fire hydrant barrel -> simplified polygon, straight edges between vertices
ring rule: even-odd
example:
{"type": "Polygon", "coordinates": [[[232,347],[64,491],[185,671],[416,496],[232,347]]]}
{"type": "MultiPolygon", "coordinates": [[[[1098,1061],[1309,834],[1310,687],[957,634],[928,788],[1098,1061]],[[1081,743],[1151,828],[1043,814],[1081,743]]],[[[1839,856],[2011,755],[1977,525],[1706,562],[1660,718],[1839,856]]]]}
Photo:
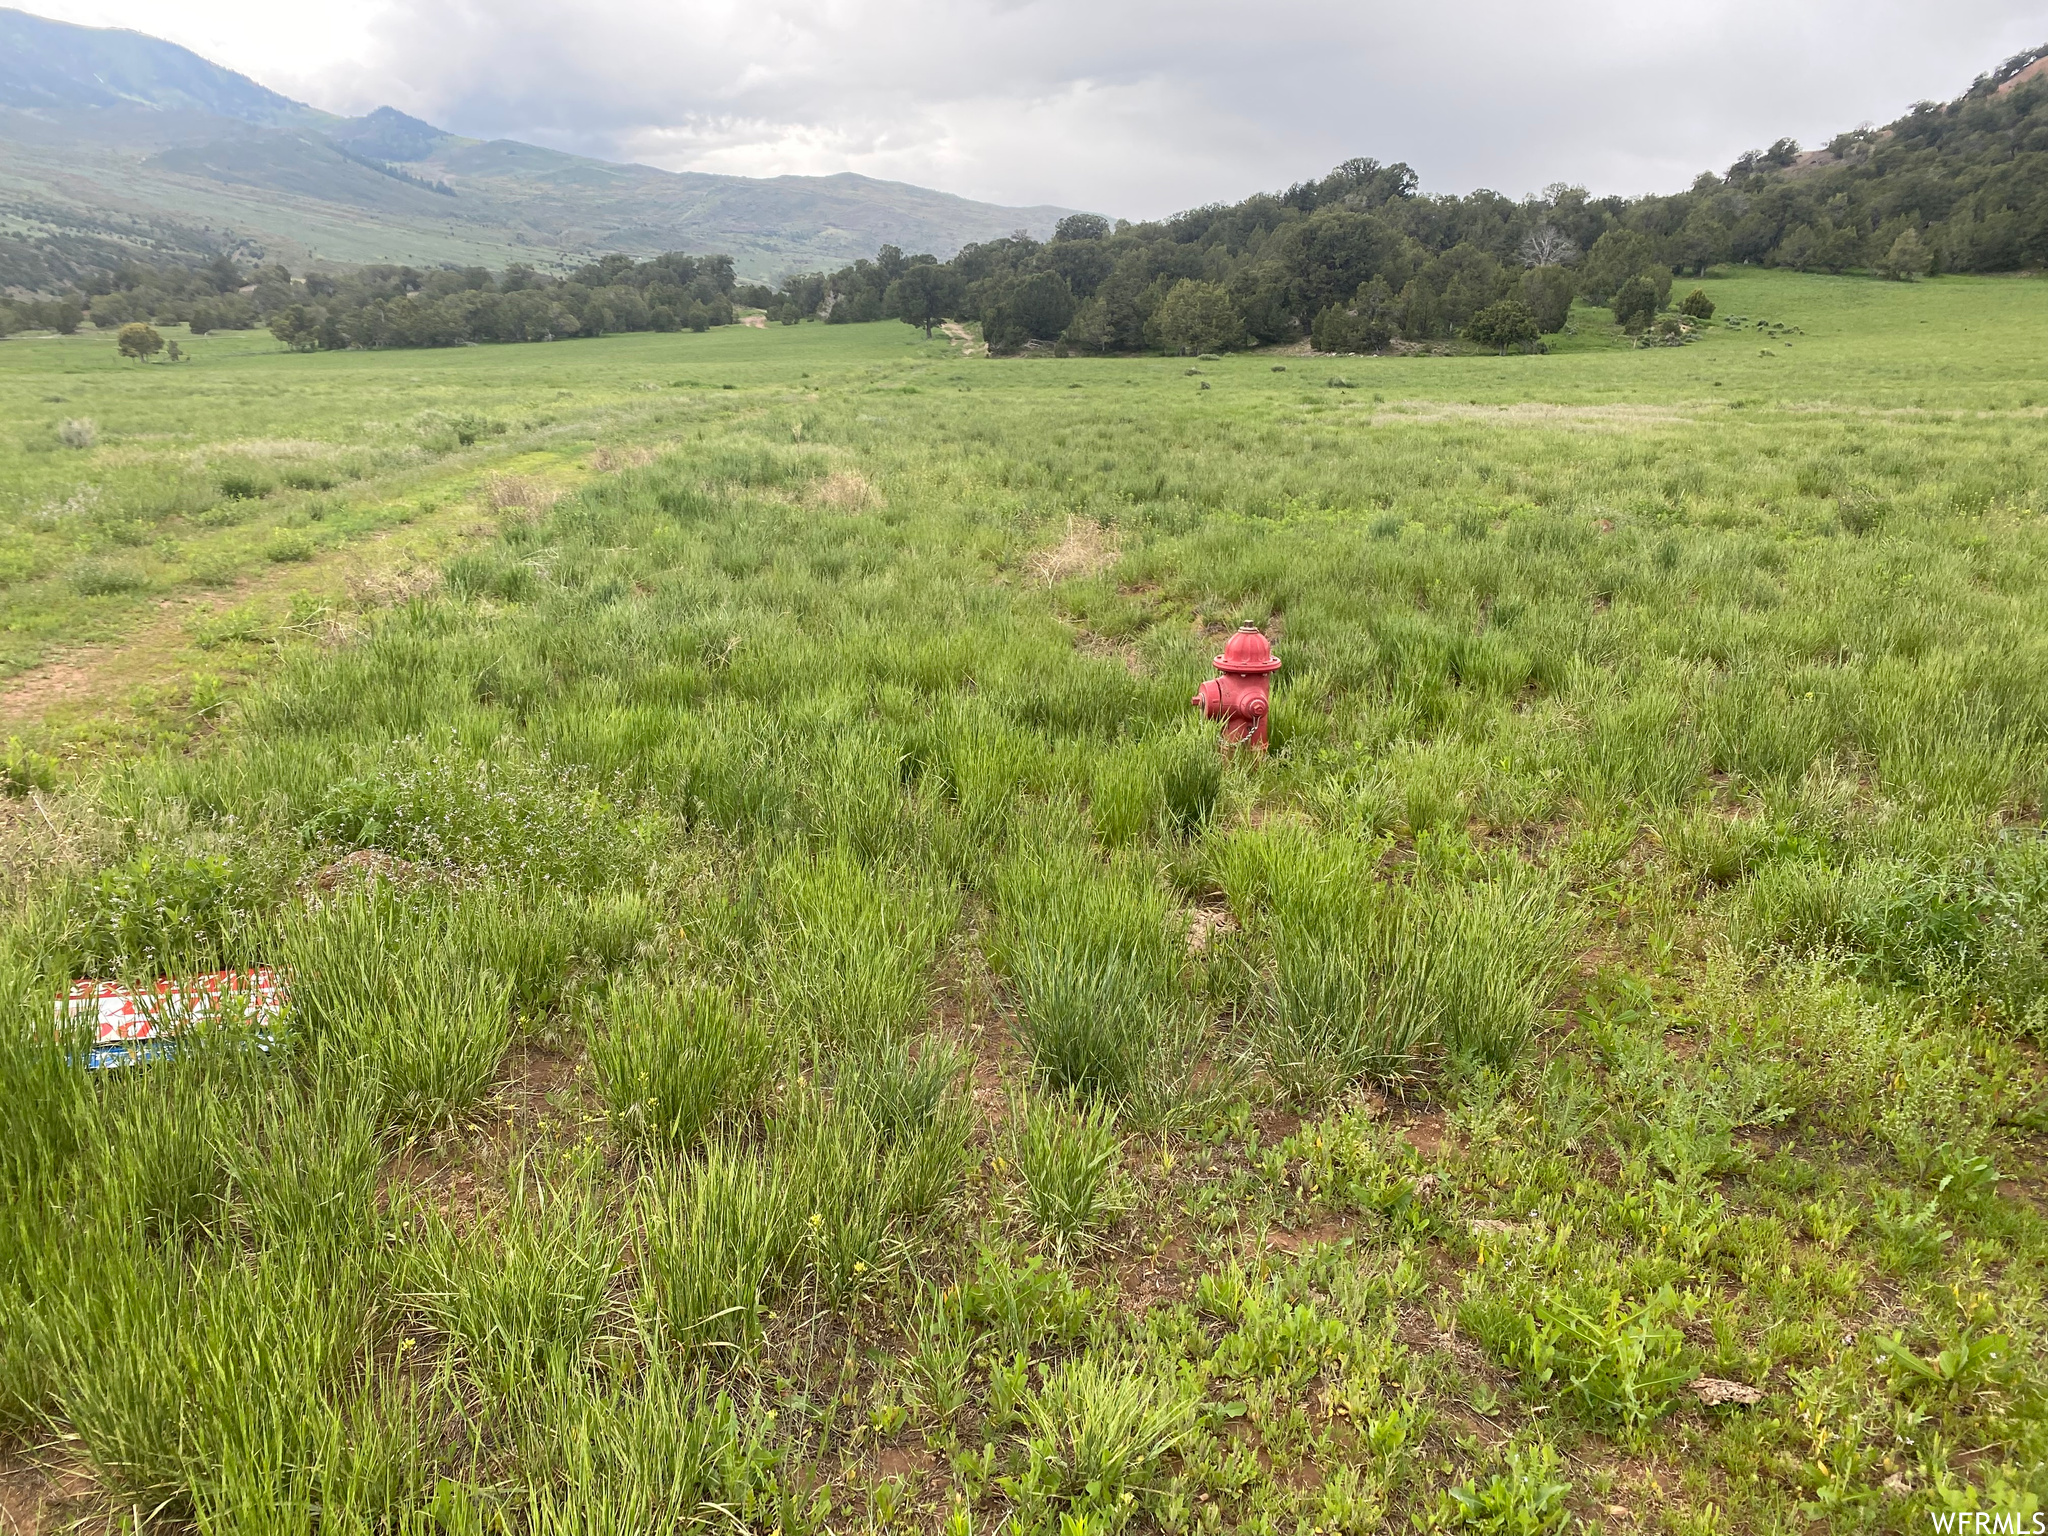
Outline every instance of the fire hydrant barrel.
{"type": "Polygon", "coordinates": [[[1270,706],[1269,679],[1282,666],[1264,635],[1255,625],[1247,624],[1233,635],[1213,664],[1222,675],[1203,684],[1190,702],[1202,709],[1205,718],[1222,720],[1222,738],[1227,743],[1247,741],[1261,751],[1267,745],[1267,718],[1270,706]]]}

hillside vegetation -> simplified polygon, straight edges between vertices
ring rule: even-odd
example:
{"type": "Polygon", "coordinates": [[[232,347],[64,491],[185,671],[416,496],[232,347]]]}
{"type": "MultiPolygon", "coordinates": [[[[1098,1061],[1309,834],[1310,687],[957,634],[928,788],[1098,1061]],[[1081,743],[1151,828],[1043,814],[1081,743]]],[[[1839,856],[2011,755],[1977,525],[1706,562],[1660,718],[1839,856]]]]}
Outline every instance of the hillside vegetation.
{"type": "MultiPolygon", "coordinates": [[[[1926,1530],[1929,1513],[2035,1510],[2048,1495],[2048,873],[2039,819],[2048,772],[2048,514],[2038,281],[1950,276],[1914,285],[1752,269],[1702,281],[1718,317],[1689,346],[1645,349],[1581,306],[1551,356],[979,360],[907,326],[781,326],[410,353],[292,354],[231,334],[185,371],[121,362],[104,337],[0,345],[19,536],[135,563],[142,585],[89,600],[151,614],[186,581],[171,553],[266,526],[339,545],[378,474],[458,475],[457,400],[550,468],[457,490],[478,527],[425,578],[307,591],[282,618],[214,603],[211,645],[259,680],[243,692],[147,700],[168,750],[95,759],[60,731],[23,724],[6,757],[0,1118],[0,1494],[22,1523],[232,1531],[1443,1532],[1926,1530]],[[151,1063],[91,1075],[49,1020],[70,982],[276,965],[292,1005],[262,1050],[230,1023],[151,1063]],[[1270,755],[1222,754],[1187,702],[1226,633],[1249,619],[1280,652],[1270,755]],[[172,469],[190,500],[146,503],[172,469]]],[[[46,575],[20,591],[9,628],[83,599],[46,575]]]]}
{"type": "Polygon", "coordinates": [[[1037,341],[1095,354],[1160,349],[1189,354],[1312,337],[1318,351],[1367,352],[1473,334],[1474,316],[1515,306],[1517,335],[1556,334],[1575,296],[1648,320],[1671,302],[1674,272],[1697,276],[1724,262],[1826,272],[1865,268],[1902,281],[1937,272],[2036,270],[2048,262],[2048,75],[2037,68],[2046,48],[2019,54],[1949,104],[1923,103],[1886,129],[1849,132],[1810,154],[1788,139],[1742,157],[1723,174],[1703,173],[1684,194],[1599,199],[1563,181],[1519,202],[1484,188],[1468,195],[1424,195],[1410,166],[1350,160],[1319,181],[1138,225],[1081,214],[1062,220],[1051,242],[1011,238],[975,244],[894,296],[879,262],[788,279],[775,310],[785,317],[871,318],[911,310],[979,321],[991,349],[1010,353],[1037,341]]]}

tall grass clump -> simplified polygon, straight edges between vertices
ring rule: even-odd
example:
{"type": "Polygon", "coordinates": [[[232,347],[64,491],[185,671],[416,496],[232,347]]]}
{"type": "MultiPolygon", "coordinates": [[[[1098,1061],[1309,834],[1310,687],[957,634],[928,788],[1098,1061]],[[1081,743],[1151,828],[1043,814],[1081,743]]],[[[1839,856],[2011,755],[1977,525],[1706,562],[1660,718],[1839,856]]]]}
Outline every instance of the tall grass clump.
{"type": "Polygon", "coordinates": [[[1059,1254],[1082,1245],[1118,1212],[1113,1180],[1120,1149],[1112,1110],[1100,1101],[1071,1106],[1058,1101],[1032,1098],[1015,1105],[1012,1117],[1011,1149],[1019,1179],[1021,1204],[1027,1217],[1059,1254]]]}
{"type": "Polygon", "coordinates": [[[1731,930],[1739,946],[1753,954],[1774,949],[1831,955],[1848,971],[1873,984],[1906,988],[1959,1011],[1979,1010],[1985,1019],[2038,1040],[2048,1038],[2048,840],[2027,833],[1982,850],[1941,858],[1870,855],[1841,866],[1811,858],[1787,858],[1765,866],[1740,887],[1731,930]]]}
{"type": "Polygon", "coordinates": [[[1286,1095],[1299,1102],[1319,1102],[1366,1078],[1392,1083],[1419,1076],[1447,1057],[1506,1070],[1518,1062],[1562,953],[1565,934],[1551,888],[1530,878],[1463,882],[1425,873],[1406,883],[1379,869],[1367,847],[1318,842],[1297,831],[1243,834],[1223,847],[1219,871],[1232,905],[1265,941],[1271,959],[1261,979],[1262,1002],[1253,1012],[1253,1043],[1265,1072],[1286,1095]]]}
{"type": "Polygon", "coordinates": [[[796,1299],[838,1309],[884,1282],[937,1208],[957,1189],[966,1167],[966,1142],[972,1123],[962,1096],[949,1089],[922,1123],[890,1130],[871,1116],[857,1089],[829,1095],[803,1085],[792,1090],[756,1145],[715,1137],[673,1176],[650,1177],[641,1199],[647,1238],[642,1265],[643,1308],[669,1338],[691,1350],[726,1359],[749,1354],[759,1342],[767,1313],[796,1299]]]}
{"type": "Polygon", "coordinates": [[[491,1085],[511,1035],[510,984],[506,979],[451,960],[448,913],[411,910],[388,892],[377,888],[297,920],[282,943],[290,980],[294,1035],[304,1043],[317,1071],[337,1073],[372,1092],[384,1127],[408,1137],[449,1126],[476,1107],[491,1085]]]}
{"type": "Polygon", "coordinates": [[[331,1253],[290,1246],[248,1256],[203,1252],[191,1260],[134,1249],[110,1231],[92,1235],[73,1286],[54,1294],[40,1326],[51,1364],[54,1402],[90,1463],[120,1499],[202,1527],[312,1532],[310,1510],[328,1496],[359,1495],[418,1455],[406,1448],[419,1431],[399,1413],[371,1411],[378,1384],[350,1375],[368,1296],[360,1260],[337,1266],[331,1253]]]}
{"type": "Polygon", "coordinates": [[[1095,756],[1089,792],[1089,815],[1096,835],[1107,847],[1123,847],[1158,833],[1188,833],[1207,819],[1221,791],[1222,764],[1213,738],[1184,730],[1121,746],[1095,756]]]}
{"type": "Polygon", "coordinates": [[[525,1161],[514,1168],[507,1203],[490,1217],[459,1225],[438,1212],[426,1218],[424,1235],[406,1256],[406,1300],[411,1310],[455,1349],[470,1379],[502,1399],[530,1392],[539,1382],[559,1380],[583,1367],[607,1299],[619,1243],[599,1204],[584,1189],[552,1187],[525,1161]]]}
{"type": "Polygon", "coordinates": [[[20,970],[0,960],[0,1192],[30,1198],[46,1190],[67,1170],[80,1144],[92,1107],[92,1094],[84,1064],[91,1031],[82,1021],[53,1025],[48,1002],[20,970]]]}
{"type": "Polygon", "coordinates": [[[618,988],[596,1009],[586,1028],[589,1054],[612,1133],[625,1146],[672,1153],[686,1150],[719,1123],[733,1123],[763,1110],[775,1071],[774,1054],[765,1028],[726,993],[706,987],[670,992],[639,985],[618,988]]]}
{"type": "Polygon", "coordinates": [[[523,1488],[501,1496],[474,1495],[477,1517],[472,1529],[487,1529],[493,1517],[510,1527],[538,1532],[643,1532],[714,1529],[731,1524],[733,1507],[773,1491],[778,1461],[773,1414],[744,1410],[726,1393],[713,1394],[704,1372],[651,1347],[638,1373],[601,1382],[552,1381],[516,1459],[523,1488]]]}
{"type": "Polygon", "coordinates": [[[1031,1469],[1019,1482],[1026,1501],[1063,1504],[1086,1526],[1090,1516],[1120,1522],[1133,1495],[1148,1489],[1162,1459],[1196,1431],[1200,1401],[1187,1382],[1156,1371],[1148,1362],[1120,1362],[1089,1353],[1067,1361],[1047,1373],[1038,1389],[1022,1404],[1031,1469]]]}
{"type": "Polygon", "coordinates": [[[998,874],[1001,926],[991,945],[991,960],[1007,977],[1016,1008],[1015,1026],[1041,1083],[1055,1090],[1092,1095],[1152,1112],[1165,1110],[1186,1085],[1199,1023],[1180,979],[1185,955],[1165,896],[1137,865],[1102,867],[1082,851],[1054,845],[1017,854],[998,874]]]}
{"type": "Polygon", "coordinates": [[[860,863],[847,850],[835,849],[814,856],[791,855],[771,871],[770,883],[780,925],[768,957],[771,989],[779,1016],[816,1045],[853,1048],[920,1029],[931,1005],[930,969],[956,918],[957,899],[947,890],[907,874],[860,863]]]}
{"type": "Polygon", "coordinates": [[[684,1166],[679,1177],[649,1177],[639,1198],[645,1241],[641,1264],[642,1306],[670,1342],[726,1361],[751,1352],[761,1337],[766,1312],[802,1238],[806,1212],[797,1212],[783,1169],[733,1142],[708,1142],[701,1158],[684,1166]]]}
{"type": "Polygon", "coordinates": [[[842,1065],[834,1087],[835,1106],[863,1118],[889,1156],[891,1203],[908,1217],[921,1217],[935,1210],[957,1186],[964,1172],[968,1140],[974,1121],[972,1104],[965,1087],[970,1061],[964,1048],[929,1034],[916,1042],[897,1036],[879,1040],[851,1056],[842,1065]]]}

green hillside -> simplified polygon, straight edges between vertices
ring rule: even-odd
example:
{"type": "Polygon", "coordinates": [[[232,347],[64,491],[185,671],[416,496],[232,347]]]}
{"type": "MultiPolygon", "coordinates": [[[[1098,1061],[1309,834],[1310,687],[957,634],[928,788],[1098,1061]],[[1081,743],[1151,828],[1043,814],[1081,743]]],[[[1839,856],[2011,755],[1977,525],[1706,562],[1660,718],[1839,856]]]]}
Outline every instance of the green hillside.
{"type": "Polygon", "coordinates": [[[130,32],[78,27],[0,9],[0,288],[54,291],[130,254],[157,259],[206,256],[221,249],[283,262],[561,265],[613,251],[646,256],[669,250],[730,252],[744,278],[844,264],[888,244],[943,254],[1023,228],[1043,236],[1067,209],[1008,208],[863,176],[752,178],[682,173],[602,162],[520,143],[464,139],[385,107],[360,119],[341,119],[292,101],[173,45],[130,32]]]}

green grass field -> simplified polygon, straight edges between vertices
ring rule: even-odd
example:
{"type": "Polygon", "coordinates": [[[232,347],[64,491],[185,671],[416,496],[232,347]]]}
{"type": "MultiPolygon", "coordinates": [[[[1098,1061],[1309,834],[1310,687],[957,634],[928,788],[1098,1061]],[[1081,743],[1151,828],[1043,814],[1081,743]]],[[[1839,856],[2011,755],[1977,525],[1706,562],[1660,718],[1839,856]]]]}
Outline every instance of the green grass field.
{"type": "Polygon", "coordinates": [[[0,571],[9,695],[0,963],[19,1021],[0,1033],[0,1507],[20,1526],[260,1532],[1201,1532],[1927,1531],[1930,1512],[2035,1512],[2048,1497],[2048,610],[2048,309],[2039,280],[1869,281],[1750,272],[1705,283],[1721,312],[1693,346],[1635,350],[1587,311],[1549,356],[985,361],[896,325],[794,327],[425,353],[284,355],[259,336],[201,338],[178,367],[120,364],[103,336],[0,342],[0,571]],[[293,1003],[265,1052],[223,1026],[155,1064],[89,1077],[48,1020],[70,981],[281,968],[293,1003]],[[1224,635],[1252,619],[1279,651],[1271,754],[1223,756],[1187,702],[1224,635]]]}

